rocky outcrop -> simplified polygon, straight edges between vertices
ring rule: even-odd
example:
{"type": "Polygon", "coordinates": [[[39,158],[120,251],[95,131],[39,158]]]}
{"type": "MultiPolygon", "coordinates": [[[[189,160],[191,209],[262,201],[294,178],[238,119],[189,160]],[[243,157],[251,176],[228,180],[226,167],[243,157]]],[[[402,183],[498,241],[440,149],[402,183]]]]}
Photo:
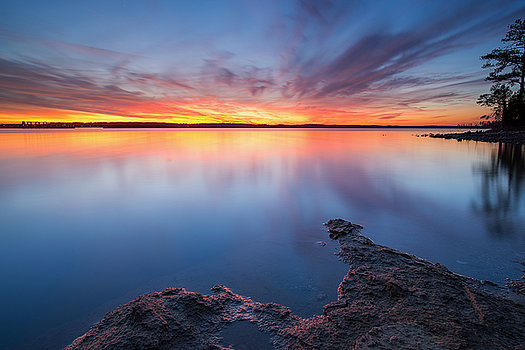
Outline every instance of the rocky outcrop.
{"type": "Polygon", "coordinates": [[[478,131],[474,132],[470,131],[459,133],[455,133],[435,134],[431,133],[422,135],[423,136],[427,136],[435,138],[454,139],[459,140],[457,141],[469,140],[485,142],[490,142],[518,144],[525,144],[525,130],[489,130],[487,131],[478,131]]]}
{"type": "Polygon", "coordinates": [[[362,227],[337,218],[326,223],[331,237],[341,244],[340,258],[351,267],[338,288],[338,300],[326,305],[322,315],[306,319],[293,315],[288,308],[274,303],[259,303],[238,295],[221,285],[212,288],[213,295],[208,296],[172,287],[161,292],[145,294],[109,313],[87,333],[74,341],[67,349],[224,349],[228,346],[221,338],[221,330],[238,321],[249,321],[271,336],[275,348],[292,349],[365,349],[369,348],[390,349],[525,349],[525,306],[520,300],[510,300],[508,290],[485,281],[481,281],[454,274],[439,264],[434,264],[420,258],[376,244],[358,232],[362,227]]]}
{"type": "Polygon", "coordinates": [[[235,294],[221,284],[211,288],[214,294],[209,296],[187,291],[181,288],[169,288],[159,292],[145,294],[109,313],[88,332],[74,341],[67,349],[224,349],[220,344],[219,334],[221,329],[234,321],[250,321],[258,324],[261,330],[276,333],[281,329],[287,328],[300,321],[299,317],[292,315],[288,308],[274,303],[261,304],[235,294]]]}

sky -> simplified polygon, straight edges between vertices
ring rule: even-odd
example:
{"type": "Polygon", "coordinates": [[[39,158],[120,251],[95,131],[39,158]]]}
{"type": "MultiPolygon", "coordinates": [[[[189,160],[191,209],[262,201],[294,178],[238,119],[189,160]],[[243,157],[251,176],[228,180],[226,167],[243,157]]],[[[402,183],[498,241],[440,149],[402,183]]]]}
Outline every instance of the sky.
{"type": "Polygon", "coordinates": [[[479,57],[500,46],[508,25],[518,18],[525,17],[525,1],[414,0],[334,1],[297,0],[233,1],[222,0],[162,1],[93,0],[39,1],[1,0],[0,12],[0,123],[17,123],[21,121],[150,121],[185,123],[350,124],[373,125],[452,125],[479,121],[480,116],[491,111],[476,104],[478,95],[488,92],[490,84],[484,80],[488,73],[479,57]]]}

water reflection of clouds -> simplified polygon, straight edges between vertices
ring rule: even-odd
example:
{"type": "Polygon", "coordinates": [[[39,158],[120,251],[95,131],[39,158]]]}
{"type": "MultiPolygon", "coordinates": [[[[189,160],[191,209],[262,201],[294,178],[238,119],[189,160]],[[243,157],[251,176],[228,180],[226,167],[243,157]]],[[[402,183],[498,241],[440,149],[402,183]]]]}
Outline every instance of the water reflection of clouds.
{"type": "MultiPolygon", "coordinates": [[[[276,301],[304,311],[320,310],[325,301],[316,301],[316,292],[335,289],[346,266],[334,264],[332,253],[336,246],[320,248],[312,243],[326,238],[320,223],[334,217],[342,217],[360,223],[382,243],[439,261],[452,268],[457,260],[467,263],[456,271],[483,278],[502,278],[501,269],[507,269],[513,252],[480,234],[481,222],[468,217],[471,209],[463,198],[472,198],[474,188],[454,185],[475,181],[471,168],[474,158],[494,161],[502,175],[497,178],[505,184],[507,172],[517,167],[486,156],[489,146],[479,150],[467,144],[411,137],[411,132],[331,130],[102,130],[96,131],[43,132],[2,134],[0,141],[0,218],[3,224],[0,258],[7,276],[17,275],[10,283],[23,296],[34,292],[32,282],[49,278],[42,271],[56,270],[68,278],[54,280],[56,289],[38,292],[66,298],[72,290],[92,289],[99,297],[67,302],[68,309],[96,306],[129,292],[128,288],[141,289],[145,281],[167,279],[187,288],[204,292],[215,283],[224,283],[259,300],[276,301]],[[25,264],[13,264],[17,256],[25,256],[25,264]]],[[[40,312],[35,323],[47,324],[55,304],[39,304],[37,299],[29,306],[40,312]]],[[[5,307],[5,316],[20,311],[5,307]]],[[[519,201],[523,202],[523,193],[514,192],[519,201]]],[[[486,174],[496,173],[492,166],[486,174]]]]}
{"type": "MultiPolygon", "coordinates": [[[[250,211],[253,205],[258,207],[249,215],[258,216],[264,215],[268,221],[283,224],[283,220],[274,218],[281,216],[274,203],[286,208],[289,221],[294,221],[293,228],[308,219],[306,211],[317,221],[317,212],[324,216],[328,208],[376,219],[384,215],[403,217],[434,229],[443,226],[443,220],[435,217],[434,212],[447,212],[448,208],[434,199],[435,195],[427,188],[438,187],[436,192],[447,193],[446,189],[436,181],[430,187],[424,182],[435,176],[413,167],[406,155],[409,151],[406,145],[383,139],[372,133],[362,132],[350,137],[341,131],[319,132],[307,130],[294,132],[284,131],[251,132],[235,131],[147,131],[136,132],[132,131],[11,134],[4,138],[2,163],[7,165],[0,176],[4,194],[30,192],[33,198],[40,196],[50,203],[54,200],[69,202],[73,207],[83,202],[94,207],[124,200],[134,203],[147,203],[162,210],[162,205],[169,203],[180,210],[187,204],[207,208],[211,202],[216,206],[215,211],[230,210],[229,216],[236,210],[250,211]],[[9,149],[24,149],[18,158],[4,157],[9,149]],[[393,142],[385,148],[383,142],[393,142]]],[[[501,147],[498,154],[482,171],[484,178],[483,203],[477,206],[477,210],[491,211],[487,218],[495,218],[496,212],[519,206],[520,195],[517,191],[522,181],[519,165],[504,165],[523,158],[504,156],[511,151],[501,147]],[[512,175],[513,200],[500,203],[490,202],[501,198],[502,174],[512,175]],[[497,176],[498,189],[494,187],[497,176]]],[[[419,158],[431,159],[436,150],[428,147],[419,158]]],[[[454,203],[445,198],[451,208],[446,217],[454,216],[454,203]]],[[[456,177],[455,181],[469,181],[463,177],[456,177]]]]}
{"type": "MultiPolygon", "coordinates": [[[[162,210],[162,206],[167,203],[182,210],[181,203],[207,208],[211,202],[216,206],[215,211],[251,210],[252,206],[258,206],[250,215],[257,216],[264,214],[269,221],[283,222],[269,217],[283,215],[274,206],[286,207],[288,219],[297,223],[308,221],[304,212],[308,210],[317,221],[316,212],[327,216],[325,208],[344,207],[344,211],[372,218],[386,214],[422,222],[430,227],[439,226],[442,221],[433,217],[431,213],[447,209],[435,207],[436,203],[418,188],[410,187],[411,183],[424,182],[425,176],[399,155],[408,154],[407,146],[394,142],[385,148],[382,142],[390,142],[370,132],[355,133],[350,137],[343,131],[318,132],[308,130],[291,132],[285,131],[257,132],[227,131],[162,131],[79,133],[70,133],[80,137],[37,133],[12,136],[14,144],[24,143],[29,163],[16,160],[19,165],[8,167],[1,175],[3,185],[8,184],[16,192],[17,185],[30,188],[34,194],[41,190],[48,200],[68,198],[72,201],[89,203],[93,206],[102,205],[109,200],[133,203],[147,203],[162,210]],[[391,164],[397,161],[409,170],[400,170],[391,164]],[[46,192],[51,187],[54,193],[46,192]]],[[[425,149],[424,158],[431,158],[434,149],[425,149]]]]}

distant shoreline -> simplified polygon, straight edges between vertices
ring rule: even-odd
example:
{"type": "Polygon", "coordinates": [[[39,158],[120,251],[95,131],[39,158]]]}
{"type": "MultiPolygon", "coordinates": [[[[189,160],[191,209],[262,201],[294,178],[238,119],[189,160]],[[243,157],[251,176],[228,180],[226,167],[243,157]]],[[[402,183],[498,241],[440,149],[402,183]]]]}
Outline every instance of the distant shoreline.
{"type": "Polygon", "coordinates": [[[464,129],[482,129],[482,127],[476,126],[450,126],[438,125],[422,126],[418,125],[406,126],[389,125],[385,126],[377,125],[345,125],[323,124],[302,124],[298,125],[282,124],[275,125],[263,124],[225,123],[210,123],[188,124],[166,123],[138,122],[25,122],[22,124],[0,124],[0,129],[65,129],[88,128],[252,128],[256,129],[267,128],[285,129],[310,128],[323,128],[327,129],[338,128],[387,129],[447,129],[453,128],[464,129]]]}
{"type": "Polygon", "coordinates": [[[522,145],[525,144],[525,130],[489,130],[485,131],[476,131],[474,132],[470,131],[459,133],[435,134],[423,135],[435,138],[454,139],[460,142],[464,140],[469,140],[482,142],[503,143],[518,144],[522,145]]]}

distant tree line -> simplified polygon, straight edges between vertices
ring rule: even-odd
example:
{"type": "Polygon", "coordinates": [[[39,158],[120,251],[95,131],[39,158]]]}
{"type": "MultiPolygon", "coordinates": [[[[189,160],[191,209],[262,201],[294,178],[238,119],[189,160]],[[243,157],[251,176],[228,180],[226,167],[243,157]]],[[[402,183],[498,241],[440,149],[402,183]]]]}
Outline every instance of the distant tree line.
{"type": "Polygon", "coordinates": [[[478,104],[491,107],[493,111],[493,114],[480,117],[485,120],[493,118],[501,123],[504,128],[525,127],[525,19],[517,19],[513,24],[509,25],[508,30],[505,36],[501,41],[506,45],[502,48],[497,48],[488,54],[480,57],[484,61],[483,68],[493,68],[486,80],[494,82],[490,89],[490,93],[480,95],[477,101],[478,104]]]}
{"type": "MultiPolygon", "coordinates": [[[[229,123],[203,123],[193,124],[165,122],[71,122],[23,121],[19,124],[0,124],[0,128],[23,128],[34,129],[38,128],[42,129],[63,128],[327,128],[365,128],[384,128],[401,129],[414,128],[446,128],[447,125],[380,125],[324,124],[279,124],[275,125],[271,124],[229,123]]],[[[470,125],[477,128],[480,125],[470,125]]]]}

